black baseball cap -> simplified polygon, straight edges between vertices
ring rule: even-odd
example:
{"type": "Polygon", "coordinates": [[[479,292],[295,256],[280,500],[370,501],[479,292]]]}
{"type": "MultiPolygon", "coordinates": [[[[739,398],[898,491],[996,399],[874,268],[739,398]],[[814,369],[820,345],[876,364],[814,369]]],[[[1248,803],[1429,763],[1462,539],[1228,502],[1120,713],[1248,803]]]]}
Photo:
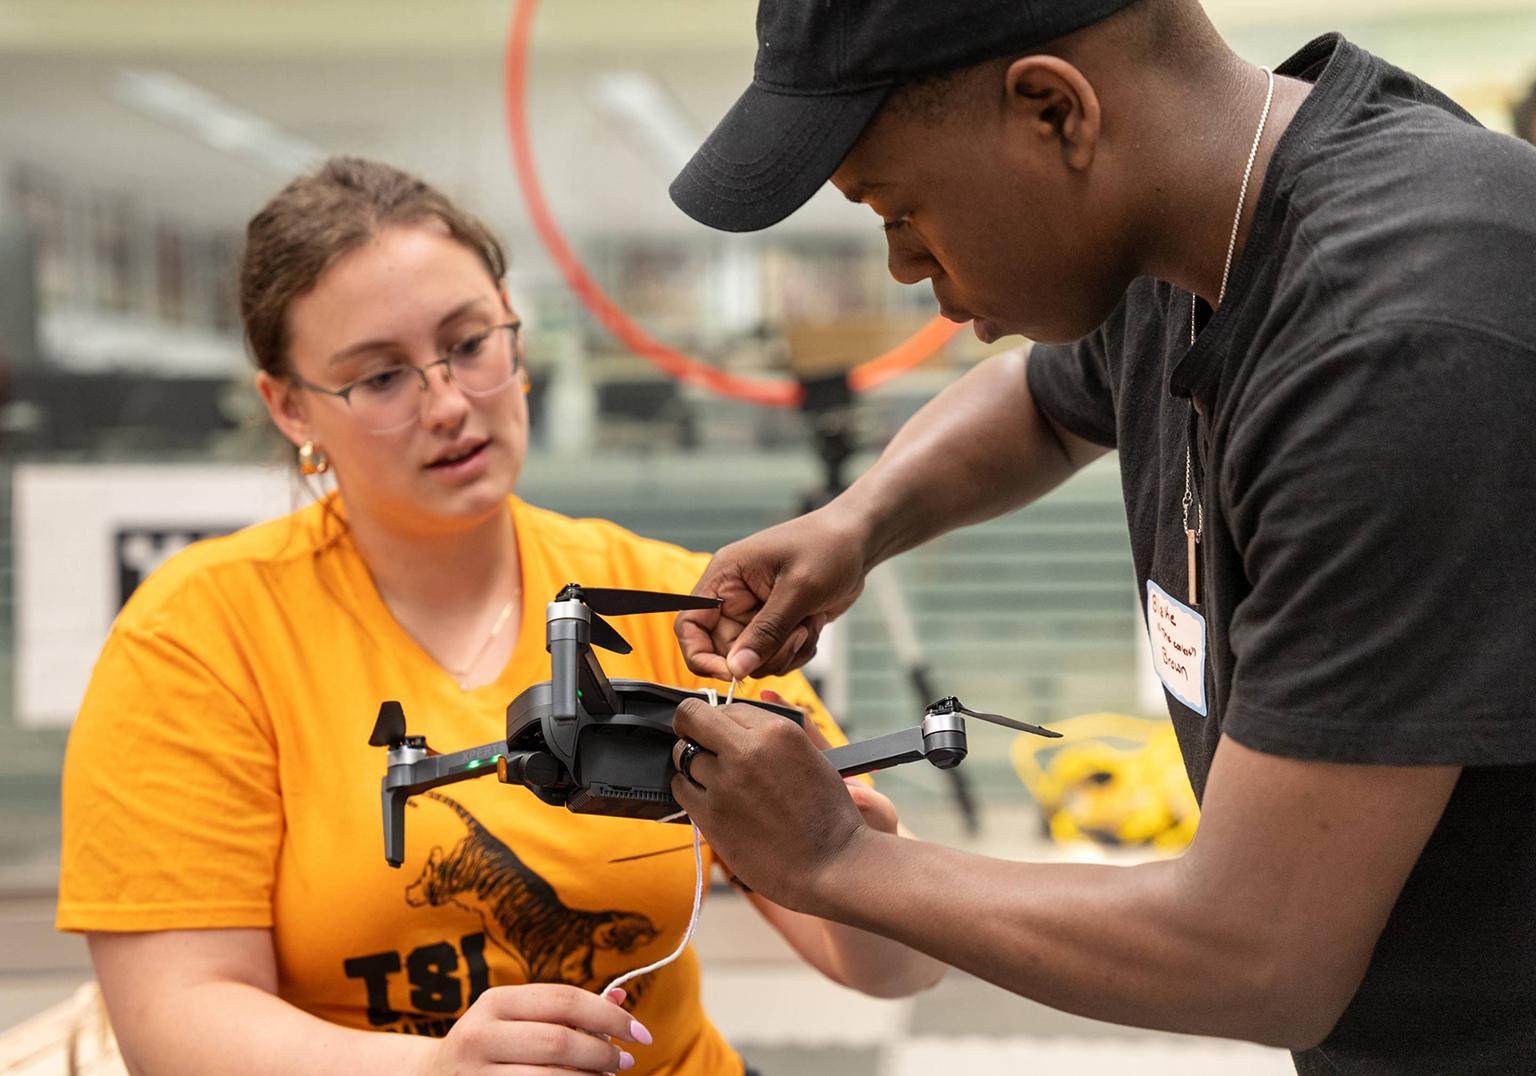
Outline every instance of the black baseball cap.
{"type": "Polygon", "coordinates": [[[1134,0],[760,0],[757,18],[758,47],[752,83],[669,187],[674,204],[699,222],[724,231],[752,231],[777,223],[802,205],[831,177],[894,87],[1044,44],[1114,14],[1134,0]]]}

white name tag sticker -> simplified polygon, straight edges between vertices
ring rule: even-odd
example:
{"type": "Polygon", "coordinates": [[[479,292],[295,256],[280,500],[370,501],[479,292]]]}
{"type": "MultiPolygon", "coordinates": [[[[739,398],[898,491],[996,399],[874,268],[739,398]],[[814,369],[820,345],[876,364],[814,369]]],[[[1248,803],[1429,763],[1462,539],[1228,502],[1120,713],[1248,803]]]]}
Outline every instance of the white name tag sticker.
{"type": "Polygon", "coordinates": [[[1154,667],[1166,690],[1187,707],[1203,716],[1208,714],[1205,691],[1206,623],[1202,616],[1148,579],[1146,614],[1154,667]]]}

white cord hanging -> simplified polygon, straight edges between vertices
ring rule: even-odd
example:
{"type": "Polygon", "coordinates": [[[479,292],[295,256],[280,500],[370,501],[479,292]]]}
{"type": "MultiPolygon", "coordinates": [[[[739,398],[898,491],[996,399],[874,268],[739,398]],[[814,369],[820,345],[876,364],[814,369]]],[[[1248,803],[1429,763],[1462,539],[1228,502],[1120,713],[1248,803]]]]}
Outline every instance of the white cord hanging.
{"type": "MultiPolygon", "coordinates": [[[[704,876],[703,872],[700,833],[697,824],[692,824],[692,844],[696,874],[691,915],[680,944],[669,956],[645,966],[621,975],[602,989],[601,994],[605,996],[612,990],[633,979],[665,967],[680,957],[690,942],[695,932],[701,908],[704,876]]],[[[733,701],[737,680],[733,678],[724,705],[730,705],[733,701]]],[[[685,816],[687,812],[678,812],[660,820],[666,822],[685,816]]]]}
{"type": "Polygon", "coordinates": [[[703,880],[702,859],[699,828],[693,824],[693,849],[696,872],[695,887],[691,915],[681,942],[670,955],[658,961],[622,975],[608,984],[601,992],[605,996],[612,990],[630,980],[665,967],[680,957],[691,940],[697,925],[702,900],[703,880]]]}

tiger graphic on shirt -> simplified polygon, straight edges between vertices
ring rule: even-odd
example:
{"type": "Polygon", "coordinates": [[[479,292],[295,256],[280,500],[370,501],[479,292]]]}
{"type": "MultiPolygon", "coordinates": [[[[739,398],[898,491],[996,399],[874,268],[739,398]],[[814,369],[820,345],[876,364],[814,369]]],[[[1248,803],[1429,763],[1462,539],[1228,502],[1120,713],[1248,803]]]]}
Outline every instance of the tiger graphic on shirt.
{"type": "MultiPolygon", "coordinates": [[[[479,915],[488,938],[523,967],[527,982],[561,982],[594,991],[604,985],[594,973],[594,961],[599,950],[625,954],[649,944],[658,934],[653,922],[643,914],[616,910],[586,911],[567,907],[550,884],[527,865],[455,800],[432,791],[424,794],[450,807],[464,823],[469,832],[446,854],[440,846],[433,847],[420,875],[406,890],[406,899],[412,907],[439,906],[450,902],[479,915]]],[[[638,998],[642,982],[629,983],[631,998],[638,998]]]]}

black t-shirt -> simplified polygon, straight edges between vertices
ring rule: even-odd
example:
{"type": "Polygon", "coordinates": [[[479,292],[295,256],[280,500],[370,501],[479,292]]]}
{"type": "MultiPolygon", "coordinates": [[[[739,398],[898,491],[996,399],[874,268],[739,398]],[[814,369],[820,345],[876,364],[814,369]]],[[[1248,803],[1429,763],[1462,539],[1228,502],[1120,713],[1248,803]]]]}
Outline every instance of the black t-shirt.
{"type": "Polygon", "coordinates": [[[1275,151],[1227,297],[1190,347],[1191,296],[1157,280],[1137,280],[1112,318],[1074,347],[1036,347],[1027,371],[1039,407],[1074,434],[1118,449],[1139,590],[1145,605],[1149,580],[1180,601],[1188,598],[1183,509],[1186,449],[1193,434],[1193,481],[1203,513],[1198,609],[1207,622],[1204,716],[1169,694],[1168,703],[1197,796],[1221,734],[1264,753],[1337,762],[1466,767],[1446,810],[1395,906],[1357,995],[1324,1044],[1295,1058],[1301,1073],[1536,1072],[1536,148],[1485,130],[1435,89],[1333,35],[1311,43],[1278,71],[1316,84],[1275,151]]]}

